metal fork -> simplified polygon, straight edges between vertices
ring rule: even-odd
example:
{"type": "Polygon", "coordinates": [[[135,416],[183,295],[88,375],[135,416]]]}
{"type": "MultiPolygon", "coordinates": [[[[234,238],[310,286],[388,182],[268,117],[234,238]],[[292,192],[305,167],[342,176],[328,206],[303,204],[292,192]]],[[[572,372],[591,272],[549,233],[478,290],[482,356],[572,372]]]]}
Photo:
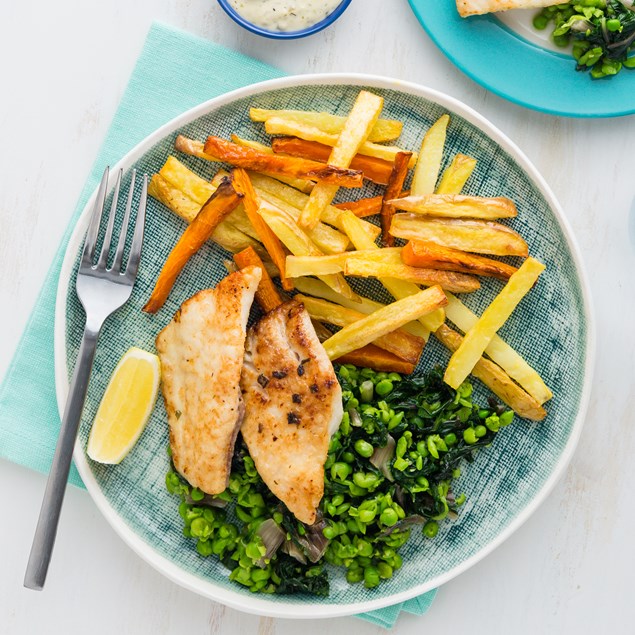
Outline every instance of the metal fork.
{"type": "Polygon", "coordinates": [[[147,193],[147,174],[143,179],[143,186],[135,221],[130,219],[136,174],[133,170],[121,231],[110,269],[107,264],[111,258],[111,245],[122,176],[122,170],[118,174],[108,217],[102,248],[96,264],[94,264],[97,240],[104,213],[109,171],[107,166],[101,181],[86,238],[76,282],[76,292],[86,314],[86,324],[71,382],[55,453],[46,488],[24,580],[24,587],[40,591],[44,585],[54,544],[74,447],[84,405],[98,337],[106,318],[127,302],[131,295],[139,267],[144,230],[147,193]],[[134,222],[134,233],[128,261],[124,271],[122,267],[127,233],[134,222]]]}

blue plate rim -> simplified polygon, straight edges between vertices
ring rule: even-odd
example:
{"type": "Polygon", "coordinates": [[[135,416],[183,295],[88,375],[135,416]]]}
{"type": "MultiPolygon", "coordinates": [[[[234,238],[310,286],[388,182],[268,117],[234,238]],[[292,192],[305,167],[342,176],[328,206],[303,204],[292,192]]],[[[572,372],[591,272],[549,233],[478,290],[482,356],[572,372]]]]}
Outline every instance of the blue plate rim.
{"type": "Polygon", "coordinates": [[[616,77],[593,81],[586,72],[575,72],[573,57],[568,59],[560,53],[549,51],[529,42],[498,21],[494,15],[474,16],[467,18],[460,17],[452,0],[430,3],[425,0],[408,0],[410,7],[422,27],[435,44],[452,63],[475,82],[498,96],[517,105],[547,114],[575,118],[598,118],[621,117],[635,114],[635,86],[629,91],[624,86],[626,81],[635,82],[635,70],[631,76],[624,76],[625,70],[616,77]],[[497,71],[511,69],[505,64],[515,64],[540,57],[541,69],[549,74],[565,71],[552,85],[546,84],[547,92],[535,88],[545,89],[545,85],[536,85],[531,81],[540,66],[520,67],[517,81],[509,71],[502,77],[497,71]],[[555,91],[562,81],[562,77],[570,86],[576,86],[574,93],[567,96],[566,105],[557,106],[549,97],[549,90],[555,91]],[[604,85],[614,87],[604,101],[609,107],[600,105],[604,97],[590,99],[593,105],[589,105],[588,90],[595,90],[604,85]],[[489,56],[494,49],[500,54],[496,60],[501,66],[480,63],[484,56],[489,56]],[[611,105],[616,94],[623,94],[626,105],[615,107],[611,105]],[[474,33],[475,29],[467,28],[476,23],[479,31],[478,38],[474,33]]]}
{"type": "MultiPolygon", "coordinates": [[[[509,153],[539,189],[547,201],[565,237],[573,259],[582,296],[586,329],[586,356],[580,404],[569,438],[551,473],[529,504],[489,543],[472,556],[444,574],[408,590],[378,599],[354,603],[330,605],[305,603],[269,602],[266,598],[250,597],[247,604],[243,594],[217,586],[212,582],[182,569],[155,550],[153,546],[138,536],[117,513],[103,493],[90,467],[79,437],[75,445],[74,459],[80,475],[97,507],[114,530],[131,549],[158,571],[182,587],[241,611],[264,616],[301,619],[311,619],[346,616],[381,609],[413,598],[440,586],[470,568],[500,545],[525,523],[548,496],[563,474],[575,451],[588,409],[595,365],[596,345],[596,328],[589,282],[578,245],[562,209],[547,183],[523,152],[502,132],[480,114],[460,101],[436,90],[413,83],[375,75],[338,73],[292,76],[256,83],[209,100],[181,114],[155,131],[124,156],[112,169],[126,171],[146,152],[165,137],[193,120],[234,101],[270,91],[298,86],[325,85],[365,86],[404,92],[432,101],[453,111],[477,127],[509,153]]],[[[56,297],[54,346],[56,389],[59,413],[62,417],[69,386],[66,355],[66,301],[73,269],[97,194],[96,189],[87,202],[69,241],[61,268],[56,297]]]]}
{"type": "Polygon", "coordinates": [[[352,0],[342,0],[336,8],[322,20],[307,28],[294,31],[274,31],[260,27],[247,20],[229,4],[228,0],[218,0],[219,5],[232,20],[250,32],[267,38],[281,40],[297,39],[306,37],[314,34],[326,28],[336,21],[344,12],[348,7],[352,0]]]}

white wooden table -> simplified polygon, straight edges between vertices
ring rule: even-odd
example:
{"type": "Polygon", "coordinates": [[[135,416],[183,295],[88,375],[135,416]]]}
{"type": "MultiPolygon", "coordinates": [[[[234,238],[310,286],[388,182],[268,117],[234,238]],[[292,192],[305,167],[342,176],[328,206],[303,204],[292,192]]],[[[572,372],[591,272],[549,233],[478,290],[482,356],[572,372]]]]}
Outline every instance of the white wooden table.
{"type": "MultiPolygon", "coordinates": [[[[574,460],[548,500],[520,530],[491,556],[442,588],[426,617],[402,616],[395,630],[400,633],[444,632],[465,633],[634,633],[635,617],[631,573],[635,555],[635,508],[630,497],[635,479],[635,350],[632,332],[635,325],[635,237],[629,233],[629,212],[635,191],[633,164],[634,117],[600,121],[570,120],[538,114],[505,102],[476,85],[444,58],[418,26],[405,0],[356,0],[336,26],[306,40],[278,43],[252,36],[232,23],[213,0],[113,0],[97,4],[76,0],[61,2],[35,1],[0,3],[0,57],[2,61],[0,185],[0,295],[3,305],[0,345],[0,375],[5,371],[64,228],[123,91],[152,19],[161,20],[274,64],[288,72],[355,71],[387,75],[422,83],[461,99],[490,119],[524,149],[558,195],[582,248],[594,295],[599,331],[596,379],[587,423],[574,460]]],[[[23,635],[42,633],[264,634],[319,633],[379,633],[383,630],[352,618],[309,623],[256,617],[225,608],[177,587],[146,565],[115,536],[85,492],[71,488],[67,497],[55,553],[45,591],[37,594],[22,587],[23,575],[45,481],[43,476],[0,460],[0,477],[4,501],[0,515],[0,633],[23,635]]]]}

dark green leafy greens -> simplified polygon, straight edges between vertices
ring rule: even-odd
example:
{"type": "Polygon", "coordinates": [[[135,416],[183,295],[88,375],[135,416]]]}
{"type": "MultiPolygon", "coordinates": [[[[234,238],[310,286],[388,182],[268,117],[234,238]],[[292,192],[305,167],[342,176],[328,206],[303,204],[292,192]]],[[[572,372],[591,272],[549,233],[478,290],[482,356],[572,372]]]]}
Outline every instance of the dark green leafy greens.
{"type": "Polygon", "coordinates": [[[490,444],[499,430],[512,422],[513,413],[493,401],[487,409],[472,403],[472,385],[465,381],[456,392],[443,382],[440,368],[424,376],[405,379],[394,373],[388,374],[346,365],[339,368],[345,413],[338,432],[332,437],[325,467],[325,491],[317,524],[310,526],[300,524],[265,486],[243,442],[237,443],[228,490],[213,498],[190,486],[172,469],[165,477],[168,490],[182,498],[179,510],[184,522],[184,535],[196,540],[196,549],[201,556],[217,556],[230,571],[229,578],[255,592],[329,594],[329,582],[325,563],[345,567],[348,583],[363,582],[368,589],[377,586],[403,565],[399,552],[417,525],[427,538],[435,538],[443,518],[455,518],[466,497],[453,493],[452,482],[460,473],[460,464],[473,461],[476,450],[490,444]]]}
{"type": "Polygon", "coordinates": [[[635,56],[631,55],[635,48],[635,4],[629,0],[579,0],[547,7],[535,16],[533,23],[535,28],[543,30],[552,22],[554,26],[552,34],[554,42],[560,46],[566,46],[573,42],[573,55],[577,62],[576,70],[589,70],[594,79],[615,75],[623,68],[635,68],[635,56]]]}

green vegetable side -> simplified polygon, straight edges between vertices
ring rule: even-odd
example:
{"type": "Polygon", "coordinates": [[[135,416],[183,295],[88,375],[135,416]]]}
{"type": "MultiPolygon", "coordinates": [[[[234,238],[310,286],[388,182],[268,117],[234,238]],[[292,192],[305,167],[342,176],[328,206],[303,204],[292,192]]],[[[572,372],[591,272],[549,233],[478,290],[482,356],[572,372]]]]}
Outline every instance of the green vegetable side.
{"type": "Polygon", "coordinates": [[[346,365],[339,368],[338,376],[342,387],[345,413],[339,429],[331,441],[325,468],[325,493],[317,522],[311,527],[298,522],[268,489],[259,476],[244,444],[237,445],[228,490],[213,498],[188,485],[173,469],[166,476],[167,491],[181,497],[179,512],[184,522],[184,535],[196,540],[196,549],[201,556],[217,556],[230,571],[229,578],[254,592],[329,595],[328,572],[325,563],[346,569],[346,581],[372,589],[393,576],[402,565],[400,550],[415,531],[434,539],[443,520],[456,518],[466,496],[452,491],[452,480],[459,476],[462,461],[473,462],[476,449],[490,445],[498,431],[512,422],[514,413],[492,400],[488,409],[472,403],[472,385],[466,381],[456,392],[443,382],[441,369],[436,369],[423,376],[409,378],[346,365]]]}
{"type": "Polygon", "coordinates": [[[534,17],[533,24],[536,29],[543,30],[553,23],[552,39],[557,45],[565,47],[573,43],[572,53],[577,62],[577,70],[589,70],[592,77],[596,79],[615,75],[623,68],[635,68],[635,55],[630,54],[635,50],[635,6],[627,0],[577,0],[545,8],[534,17]]]}

